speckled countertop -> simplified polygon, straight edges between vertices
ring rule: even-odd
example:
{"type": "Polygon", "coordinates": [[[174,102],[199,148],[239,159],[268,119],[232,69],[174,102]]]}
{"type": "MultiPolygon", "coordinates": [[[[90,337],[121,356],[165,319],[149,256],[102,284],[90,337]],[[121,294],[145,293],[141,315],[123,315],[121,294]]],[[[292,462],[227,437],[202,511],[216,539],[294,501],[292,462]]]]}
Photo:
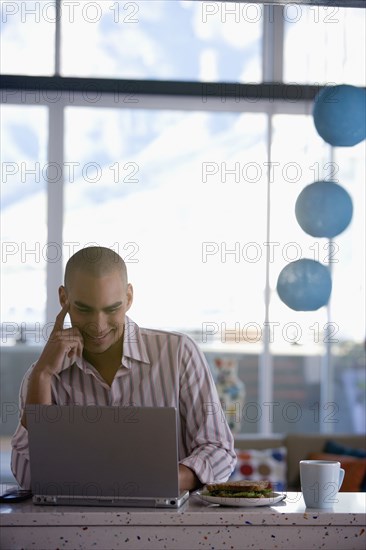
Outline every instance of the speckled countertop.
{"type": "Polygon", "coordinates": [[[306,509],[303,500],[301,493],[288,493],[286,500],[272,506],[247,508],[219,506],[205,503],[197,495],[191,495],[190,500],[179,509],[174,510],[143,508],[76,507],[70,506],[38,506],[33,504],[31,500],[11,505],[1,505],[1,525],[46,525],[50,524],[75,525],[86,522],[90,525],[161,525],[242,525],[246,523],[256,525],[287,525],[292,522],[298,525],[320,524],[325,525],[364,525],[366,509],[366,493],[339,493],[334,507],[328,510],[306,509]]]}
{"type": "Polygon", "coordinates": [[[365,520],[366,506],[366,493],[339,493],[334,508],[326,510],[306,509],[301,493],[288,493],[286,500],[272,506],[244,508],[219,506],[205,503],[195,494],[178,510],[138,508],[77,507],[65,506],[36,506],[30,501],[9,505],[1,505],[2,548],[7,550],[33,548],[38,550],[65,549],[141,549],[200,549],[243,549],[247,548],[264,549],[301,549],[318,548],[364,549],[366,545],[365,520]]]}

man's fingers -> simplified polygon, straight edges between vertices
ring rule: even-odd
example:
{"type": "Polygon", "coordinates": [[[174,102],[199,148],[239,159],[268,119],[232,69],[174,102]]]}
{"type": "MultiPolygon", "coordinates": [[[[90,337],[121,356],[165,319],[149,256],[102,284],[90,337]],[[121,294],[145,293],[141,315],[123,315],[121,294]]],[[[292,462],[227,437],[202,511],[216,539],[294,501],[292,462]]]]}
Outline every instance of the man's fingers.
{"type": "Polygon", "coordinates": [[[80,343],[79,341],[78,350],[78,356],[81,357],[82,357],[83,350],[83,346],[84,344],[82,339],[80,343]]]}
{"type": "Polygon", "coordinates": [[[75,355],[79,357],[82,357],[83,347],[83,339],[78,337],[75,337],[75,338],[71,340],[62,338],[61,341],[67,344],[67,350],[66,350],[68,357],[73,357],[71,356],[75,355]]]}
{"type": "Polygon", "coordinates": [[[66,301],[61,310],[56,317],[56,318],[53,330],[55,331],[58,330],[63,330],[64,320],[69,310],[69,303],[70,302],[66,301]]]}
{"type": "Polygon", "coordinates": [[[60,330],[55,330],[54,328],[50,335],[48,342],[53,343],[61,342],[72,343],[76,341],[80,341],[83,345],[83,339],[82,335],[80,331],[77,327],[71,327],[71,328],[60,330]]]}
{"type": "Polygon", "coordinates": [[[80,341],[73,346],[70,346],[68,353],[68,357],[73,357],[71,356],[75,355],[80,358],[82,357],[83,347],[83,345],[80,341]]]}

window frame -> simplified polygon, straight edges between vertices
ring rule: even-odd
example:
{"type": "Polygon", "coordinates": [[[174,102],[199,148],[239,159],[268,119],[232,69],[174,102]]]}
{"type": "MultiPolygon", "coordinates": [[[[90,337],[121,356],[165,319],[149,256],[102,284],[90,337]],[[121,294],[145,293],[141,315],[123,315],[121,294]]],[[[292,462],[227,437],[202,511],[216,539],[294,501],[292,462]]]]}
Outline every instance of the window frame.
{"type": "MultiPolygon", "coordinates": [[[[51,77],[18,75],[2,75],[0,86],[2,103],[8,105],[43,105],[49,108],[49,134],[48,161],[64,166],[64,109],[69,106],[123,109],[144,109],[231,112],[258,112],[268,114],[268,128],[267,155],[271,158],[272,117],[277,114],[309,114],[316,94],[322,89],[322,85],[283,84],[283,61],[284,31],[283,5],[289,2],[271,2],[278,5],[264,5],[265,11],[273,10],[273,25],[269,25],[270,17],[264,17],[263,33],[262,84],[244,84],[229,82],[194,82],[61,77],[60,72],[60,44],[61,38],[60,17],[56,17],[55,50],[55,75],[51,77]],[[99,99],[95,102],[95,93],[99,99]]],[[[47,182],[47,242],[62,242],[64,194],[64,182],[60,180],[60,185],[47,182]]],[[[263,403],[273,402],[273,362],[269,344],[270,338],[264,334],[262,351],[259,358],[258,387],[259,401],[263,403]]],[[[46,323],[52,323],[59,310],[58,298],[54,294],[55,281],[63,280],[62,262],[47,262],[47,274],[46,323]]],[[[321,384],[321,404],[327,403],[334,390],[334,380],[330,358],[331,351],[328,345],[325,354],[321,384]]],[[[269,257],[266,261],[265,320],[269,321],[269,257]]],[[[269,418],[262,414],[259,434],[263,435],[272,433],[272,426],[269,418]]],[[[364,1],[336,2],[338,6],[365,7],[364,1]]],[[[332,432],[332,424],[320,422],[321,430],[325,433],[332,432]]],[[[298,4],[328,5],[330,3],[297,0],[298,4]]],[[[267,203],[268,213],[270,206],[270,187],[268,182],[267,203]]],[[[60,11],[61,0],[56,0],[56,10],[60,11]]],[[[270,227],[267,223],[267,237],[270,242],[270,227]]],[[[263,3],[256,0],[252,3],[263,3]]]]}

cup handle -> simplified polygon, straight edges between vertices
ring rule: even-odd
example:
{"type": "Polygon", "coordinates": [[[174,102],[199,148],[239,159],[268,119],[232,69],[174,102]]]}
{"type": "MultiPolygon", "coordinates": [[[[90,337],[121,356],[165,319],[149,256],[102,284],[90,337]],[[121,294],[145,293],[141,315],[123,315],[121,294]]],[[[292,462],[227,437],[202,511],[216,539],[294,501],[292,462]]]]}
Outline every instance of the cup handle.
{"type": "Polygon", "coordinates": [[[343,468],[340,468],[339,477],[339,485],[338,490],[340,490],[342,484],[344,479],[345,471],[343,468]]]}

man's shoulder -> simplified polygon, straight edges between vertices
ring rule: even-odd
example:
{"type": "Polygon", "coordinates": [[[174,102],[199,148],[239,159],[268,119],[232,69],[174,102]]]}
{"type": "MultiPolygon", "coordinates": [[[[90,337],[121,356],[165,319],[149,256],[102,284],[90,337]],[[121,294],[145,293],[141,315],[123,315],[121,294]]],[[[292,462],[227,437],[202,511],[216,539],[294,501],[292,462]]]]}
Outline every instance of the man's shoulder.
{"type": "Polygon", "coordinates": [[[162,341],[166,340],[167,341],[185,344],[185,343],[190,346],[197,347],[197,344],[194,340],[190,335],[183,332],[173,330],[169,330],[158,328],[145,327],[141,327],[134,323],[138,329],[142,337],[147,339],[152,338],[158,338],[162,341]]]}
{"type": "Polygon", "coordinates": [[[187,337],[185,334],[177,331],[168,330],[157,328],[143,327],[139,327],[140,332],[142,336],[155,338],[157,337],[161,339],[166,339],[181,340],[187,337]]]}

